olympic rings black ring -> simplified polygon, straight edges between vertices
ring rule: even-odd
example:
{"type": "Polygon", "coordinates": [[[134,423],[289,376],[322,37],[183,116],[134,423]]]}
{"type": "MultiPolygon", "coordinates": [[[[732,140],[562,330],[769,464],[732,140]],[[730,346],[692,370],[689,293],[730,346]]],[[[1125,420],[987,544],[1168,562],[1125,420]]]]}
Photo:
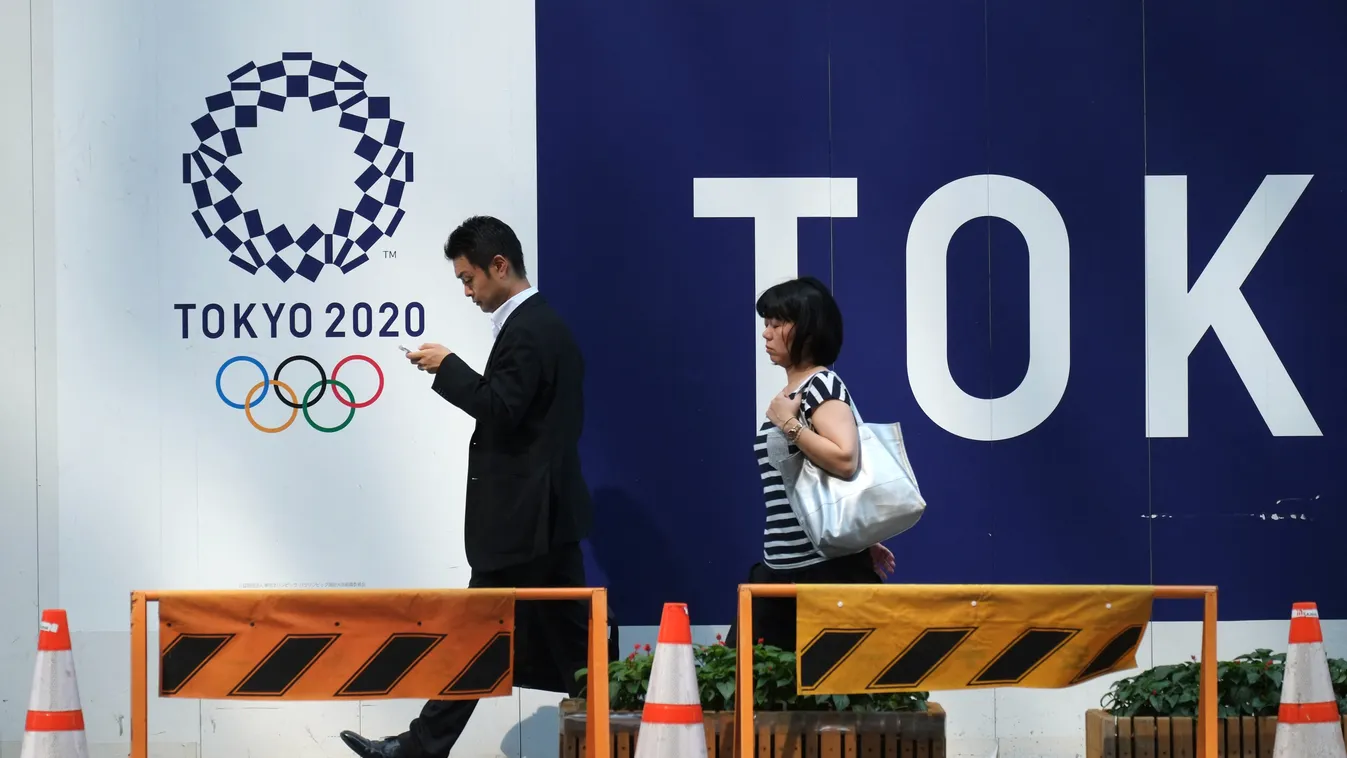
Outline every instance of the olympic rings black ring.
{"type": "Polygon", "coordinates": [[[313,366],[319,373],[320,388],[316,396],[310,401],[306,400],[301,403],[293,403],[278,392],[276,397],[289,408],[297,410],[315,406],[323,397],[326,390],[328,377],[324,369],[318,361],[308,355],[294,355],[287,358],[278,365],[271,377],[271,381],[280,381],[281,373],[286,366],[295,361],[301,361],[306,362],[313,366]]]}

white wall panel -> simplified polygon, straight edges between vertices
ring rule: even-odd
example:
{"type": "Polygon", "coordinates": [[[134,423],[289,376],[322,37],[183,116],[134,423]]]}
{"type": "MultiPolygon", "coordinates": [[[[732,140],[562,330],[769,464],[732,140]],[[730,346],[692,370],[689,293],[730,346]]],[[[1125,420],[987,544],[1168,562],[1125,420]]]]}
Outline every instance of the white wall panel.
{"type": "Polygon", "coordinates": [[[0,97],[5,104],[0,122],[0,403],[0,755],[8,755],[21,739],[36,642],[38,611],[37,488],[37,434],[34,289],[33,102],[30,83],[32,68],[31,17],[29,0],[0,0],[0,97]]]}

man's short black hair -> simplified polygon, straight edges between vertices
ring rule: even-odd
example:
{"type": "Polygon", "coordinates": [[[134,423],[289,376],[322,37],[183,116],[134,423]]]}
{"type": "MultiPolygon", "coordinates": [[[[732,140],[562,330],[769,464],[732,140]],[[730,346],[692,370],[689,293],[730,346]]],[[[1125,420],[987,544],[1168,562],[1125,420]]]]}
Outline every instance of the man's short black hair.
{"type": "Polygon", "coordinates": [[[843,343],[843,324],[840,309],[828,288],[815,277],[806,276],[775,285],[766,290],[757,300],[756,310],[759,317],[795,325],[789,350],[791,363],[798,366],[807,361],[819,366],[829,366],[837,360],[843,343]]]}
{"type": "Polygon", "coordinates": [[[521,244],[510,226],[498,219],[490,216],[474,216],[461,223],[450,235],[444,246],[445,258],[451,261],[462,257],[475,267],[487,270],[495,256],[500,255],[509,263],[514,275],[523,278],[527,276],[521,244]]]}

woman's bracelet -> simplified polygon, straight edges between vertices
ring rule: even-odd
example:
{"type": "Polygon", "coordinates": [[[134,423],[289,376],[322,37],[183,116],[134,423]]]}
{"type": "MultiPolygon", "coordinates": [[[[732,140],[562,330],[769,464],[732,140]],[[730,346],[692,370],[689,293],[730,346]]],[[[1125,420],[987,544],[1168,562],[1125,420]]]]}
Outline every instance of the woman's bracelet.
{"type": "Polygon", "coordinates": [[[790,442],[794,443],[802,432],[805,426],[797,419],[791,419],[794,423],[793,428],[783,428],[785,435],[790,442]]]}

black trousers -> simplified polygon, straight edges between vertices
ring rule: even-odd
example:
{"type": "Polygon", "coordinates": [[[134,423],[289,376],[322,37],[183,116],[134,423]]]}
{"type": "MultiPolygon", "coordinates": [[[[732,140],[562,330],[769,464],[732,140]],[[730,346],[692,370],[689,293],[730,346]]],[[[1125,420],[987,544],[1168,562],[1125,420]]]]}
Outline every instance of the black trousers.
{"type": "MultiPolygon", "coordinates": [[[[875,570],[868,550],[860,553],[833,559],[796,570],[777,570],[760,563],[754,565],[750,570],[747,584],[827,584],[882,583],[882,579],[875,570]]],[[[766,644],[788,651],[797,651],[796,618],[797,604],[794,598],[755,598],[752,609],[754,642],[760,639],[766,644]]],[[[731,625],[726,645],[737,646],[737,617],[731,625]]]]}
{"type": "MultiPolygon", "coordinates": [[[[584,683],[575,679],[575,672],[587,666],[589,604],[585,601],[549,601],[517,601],[515,608],[514,659],[514,686],[578,695],[584,683]]],[[[572,543],[523,564],[496,571],[471,573],[469,588],[586,587],[582,555],[578,544],[572,543]]],[[[447,758],[475,709],[478,700],[430,700],[398,740],[414,755],[426,758],[447,758]]]]}

